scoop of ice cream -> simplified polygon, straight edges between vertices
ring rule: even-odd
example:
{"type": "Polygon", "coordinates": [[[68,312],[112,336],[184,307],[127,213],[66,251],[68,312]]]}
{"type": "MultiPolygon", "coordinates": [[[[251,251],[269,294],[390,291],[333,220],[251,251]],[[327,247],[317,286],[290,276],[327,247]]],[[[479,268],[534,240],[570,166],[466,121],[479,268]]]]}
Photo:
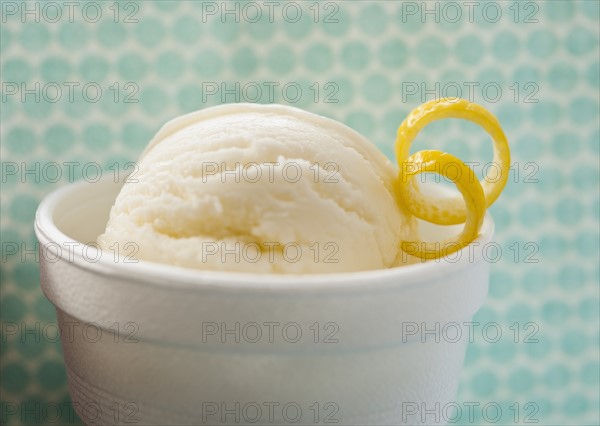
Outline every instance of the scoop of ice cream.
{"type": "Polygon", "coordinates": [[[318,273],[345,272],[385,268],[397,265],[401,259],[399,247],[402,240],[412,239],[416,222],[398,203],[392,185],[398,171],[381,152],[364,137],[341,123],[291,107],[277,105],[231,104],[206,109],[183,116],[166,124],[149,144],[138,163],[139,169],[122,188],[112,209],[105,233],[98,238],[99,247],[107,249],[114,244],[136,243],[138,259],[198,269],[264,273],[318,273]]]}

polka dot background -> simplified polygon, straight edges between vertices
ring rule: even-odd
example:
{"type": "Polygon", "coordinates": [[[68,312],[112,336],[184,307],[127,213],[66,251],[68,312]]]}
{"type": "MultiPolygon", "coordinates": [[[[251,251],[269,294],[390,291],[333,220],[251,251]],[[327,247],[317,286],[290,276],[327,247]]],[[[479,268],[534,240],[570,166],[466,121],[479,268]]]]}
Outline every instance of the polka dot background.
{"type": "MultiPolygon", "coordinates": [[[[223,4],[194,2],[77,2],[71,20],[66,5],[57,20],[56,10],[30,1],[31,14],[21,16],[21,2],[2,2],[1,49],[2,98],[1,119],[2,188],[1,343],[0,389],[4,415],[9,404],[64,403],[69,400],[60,343],[31,330],[56,321],[53,308],[40,291],[32,224],[36,207],[44,195],[72,179],[82,179],[82,166],[94,161],[107,173],[135,159],[156,130],[167,120],[184,113],[219,103],[241,101],[287,103],[343,121],[368,137],[392,158],[395,130],[411,108],[432,97],[461,95],[484,105],[498,116],[511,142],[514,163],[505,193],[491,210],[496,222],[496,239],[503,255],[494,257],[489,296],[474,320],[484,325],[496,322],[504,334],[495,344],[477,327],[467,355],[457,402],[497,403],[502,411],[498,423],[599,424],[599,74],[599,1],[481,2],[472,10],[462,2],[439,3],[403,2],[287,2],[270,11],[263,2],[240,3],[238,17],[212,10],[223,4]],[[63,162],[79,162],[71,176],[63,162]],[[8,254],[16,246],[19,254],[8,254]]],[[[454,120],[432,124],[421,134],[415,148],[440,148],[473,162],[479,174],[492,157],[491,144],[480,128],[454,120]]],[[[472,420],[464,412],[458,424],[485,424],[495,413],[476,409],[472,420]]],[[[10,424],[46,422],[29,414],[18,413],[2,420],[10,424]]]]}

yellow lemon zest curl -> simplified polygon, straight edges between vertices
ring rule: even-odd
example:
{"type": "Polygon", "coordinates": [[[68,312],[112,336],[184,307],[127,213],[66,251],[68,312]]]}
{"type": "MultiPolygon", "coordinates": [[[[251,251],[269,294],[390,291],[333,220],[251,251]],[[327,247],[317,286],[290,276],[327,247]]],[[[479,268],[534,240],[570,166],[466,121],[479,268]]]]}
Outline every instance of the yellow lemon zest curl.
{"type": "Polygon", "coordinates": [[[425,259],[432,259],[447,255],[464,247],[477,238],[487,209],[499,196],[506,184],[510,167],[510,153],[507,139],[496,117],[480,105],[459,98],[447,98],[427,102],[412,110],[398,129],[395,145],[395,152],[400,171],[397,183],[397,191],[401,200],[411,214],[420,219],[439,225],[451,225],[465,223],[463,230],[458,236],[439,242],[404,241],[401,245],[402,250],[412,255],[425,259]],[[410,155],[411,144],[421,130],[431,122],[448,118],[455,118],[467,120],[479,125],[493,138],[493,167],[488,167],[488,173],[480,182],[470,168],[458,158],[442,151],[426,150],[410,155]],[[437,173],[452,181],[460,192],[461,196],[439,199],[422,194],[413,176],[429,172],[437,173]]]}

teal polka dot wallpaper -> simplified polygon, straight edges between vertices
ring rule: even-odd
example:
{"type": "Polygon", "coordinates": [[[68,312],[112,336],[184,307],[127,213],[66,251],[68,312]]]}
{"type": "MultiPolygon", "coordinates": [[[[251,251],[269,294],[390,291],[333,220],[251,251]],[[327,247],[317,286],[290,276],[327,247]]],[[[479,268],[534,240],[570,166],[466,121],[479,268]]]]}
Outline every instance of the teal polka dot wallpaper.
{"type": "MultiPolygon", "coordinates": [[[[464,410],[456,424],[600,425],[600,175],[600,2],[596,0],[556,1],[328,1],[236,2],[164,1],[80,1],[70,2],[3,1],[0,34],[2,191],[1,195],[0,396],[2,424],[83,424],[71,407],[60,340],[43,328],[57,322],[54,308],[40,290],[37,242],[33,229],[36,208],[46,193],[94,174],[97,165],[103,174],[111,174],[136,160],[155,132],[170,118],[198,109],[229,102],[284,103],[340,120],[363,134],[392,159],[396,129],[410,110],[429,99],[457,96],[482,104],[498,117],[511,144],[512,157],[508,186],[491,211],[495,221],[498,252],[492,264],[488,298],[473,320],[480,324],[468,348],[456,403],[464,410]],[[26,407],[53,403],[66,407],[59,422],[52,422],[26,407]],[[503,336],[493,340],[493,330],[481,331],[493,323],[503,336]],[[481,408],[492,403],[500,414],[481,408]],[[477,404],[470,418],[467,404],[477,404]]],[[[469,123],[449,120],[428,125],[415,143],[415,149],[443,149],[470,163],[480,177],[492,158],[492,144],[483,130],[469,123]]]]}

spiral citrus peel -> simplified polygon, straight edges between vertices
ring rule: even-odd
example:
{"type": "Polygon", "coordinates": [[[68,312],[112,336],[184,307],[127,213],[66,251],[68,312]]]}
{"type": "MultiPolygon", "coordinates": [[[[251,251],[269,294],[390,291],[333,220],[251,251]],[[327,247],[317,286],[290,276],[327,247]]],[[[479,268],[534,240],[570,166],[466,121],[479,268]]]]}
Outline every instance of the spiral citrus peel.
{"type": "Polygon", "coordinates": [[[499,122],[491,113],[481,106],[462,99],[448,98],[429,101],[414,109],[400,125],[395,143],[395,153],[400,169],[397,189],[400,199],[412,215],[420,219],[439,225],[465,224],[461,234],[440,242],[404,241],[401,247],[403,251],[423,259],[433,259],[450,254],[464,247],[477,238],[487,209],[499,196],[507,182],[510,165],[510,155],[508,142],[499,122]],[[422,150],[410,156],[411,144],[421,130],[431,122],[447,118],[456,118],[471,121],[482,127],[493,139],[493,167],[488,167],[488,173],[480,182],[470,168],[458,158],[442,151],[432,150],[422,150]],[[460,192],[460,196],[443,199],[438,199],[421,194],[414,178],[417,174],[430,172],[437,173],[452,181],[460,192]]]}

